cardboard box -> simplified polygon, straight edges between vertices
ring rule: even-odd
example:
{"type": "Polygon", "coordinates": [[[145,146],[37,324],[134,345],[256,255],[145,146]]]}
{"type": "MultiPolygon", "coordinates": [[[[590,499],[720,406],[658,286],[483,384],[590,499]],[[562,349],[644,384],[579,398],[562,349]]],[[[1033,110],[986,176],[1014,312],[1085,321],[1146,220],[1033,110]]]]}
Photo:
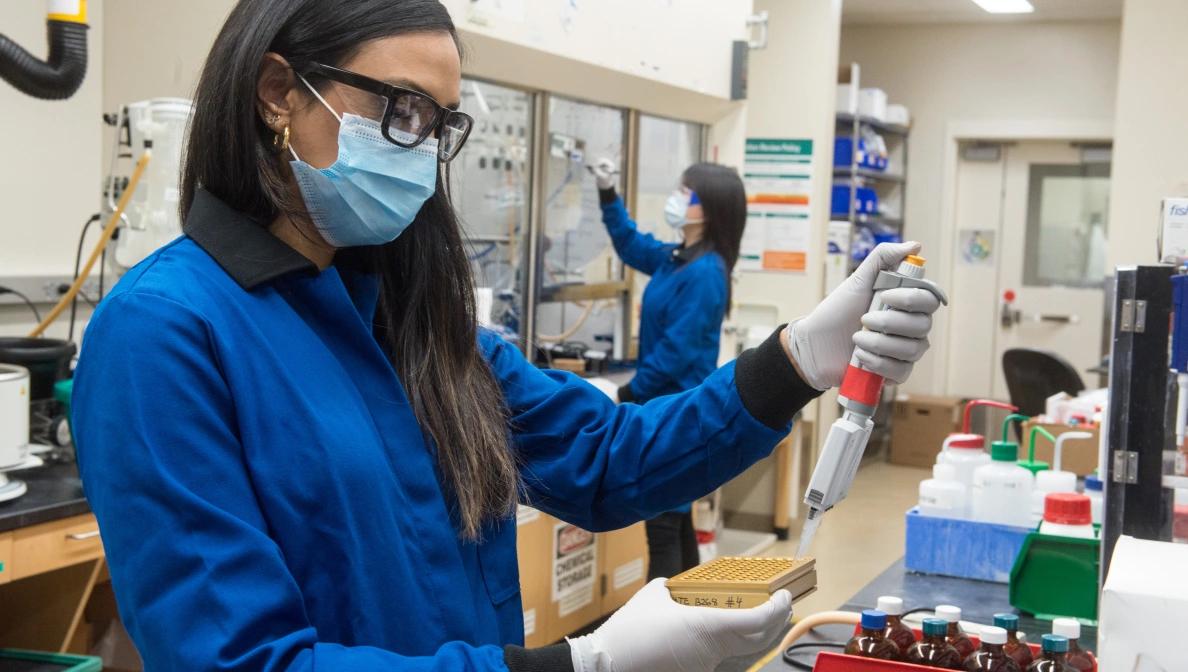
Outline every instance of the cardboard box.
{"type": "Polygon", "coordinates": [[[1188,545],[1142,540],[1122,535],[1117,542],[1103,590],[1099,616],[1098,641],[1099,669],[1105,671],[1167,672],[1188,669],[1188,657],[1181,638],[1183,634],[1184,614],[1188,612],[1188,583],[1182,579],[1184,568],[1188,566],[1188,545]]]}
{"type": "Polygon", "coordinates": [[[919,395],[899,395],[894,403],[891,425],[891,444],[889,461],[894,464],[930,468],[935,462],[944,440],[951,433],[960,431],[962,399],[954,397],[938,397],[919,395]]]}
{"type": "MultiPolygon", "coordinates": [[[[1084,431],[1093,434],[1093,439],[1072,439],[1065,442],[1062,451],[1062,470],[1072,472],[1082,477],[1092,473],[1098,466],[1100,427],[1075,427],[1063,424],[1041,423],[1031,420],[1023,424],[1023,441],[1020,447],[1020,459],[1026,459],[1031,431],[1034,426],[1040,426],[1056,437],[1065,432],[1084,431]]],[[[1035,459],[1053,465],[1054,445],[1041,435],[1036,441],[1035,459]]]]}
{"type": "Polygon", "coordinates": [[[547,641],[555,642],[595,621],[602,615],[601,604],[602,595],[598,535],[551,517],[546,520],[549,532],[549,604],[546,627],[547,641]]]}
{"type": "Polygon", "coordinates": [[[639,523],[620,530],[598,534],[599,566],[601,570],[602,605],[601,610],[602,615],[608,615],[616,610],[645,585],[648,571],[648,548],[644,523],[639,523]]]}
{"type": "Polygon", "coordinates": [[[532,648],[551,644],[549,628],[551,572],[550,558],[553,519],[533,508],[520,505],[517,516],[517,549],[524,616],[525,646],[532,648]]]}

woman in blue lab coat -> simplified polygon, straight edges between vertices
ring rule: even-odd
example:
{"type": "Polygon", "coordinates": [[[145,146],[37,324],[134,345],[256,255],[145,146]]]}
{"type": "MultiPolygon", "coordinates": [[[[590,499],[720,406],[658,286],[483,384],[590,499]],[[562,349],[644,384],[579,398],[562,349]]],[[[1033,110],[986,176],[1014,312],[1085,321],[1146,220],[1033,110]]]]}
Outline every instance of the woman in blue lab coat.
{"type": "MultiPolygon", "coordinates": [[[[592,168],[599,188],[604,222],[617,253],[626,264],[651,277],[641,303],[638,368],[632,381],[618,389],[619,402],[641,402],[695,388],[715,370],[719,356],[719,338],[723,319],[728,312],[731,295],[730,274],[735,266],[746,219],[746,193],[738,172],[719,164],[699,163],[685,169],[678,188],[668,197],[664,213],[667,223],[680,232],[680,244],[666,243],[639,231],[614,190],[616,166],[605,158],[592,168]]],[[[669,577],[699,564],[698,543],[688,502],[673,510],[646,521],[649,550],[649,578],[669,577]]]]}
{"type": "MultiPolygon", "coordinates": [[[[513,510],[522,501],[590,530],[616,529],[699,497],[771,451],[799,407],[837,380],[854,347],[829,348],[858,329],[878,266],[893,264],[912,247],[885,247],[850,282],[847,297],[828,296],[819,309],[687,392],[641,404],[618,406],[575,376],[537,370],[513,347],[475,327],[472,283],[463,241],[445,189],[447,166],[464,144],[472,121],[458,111],[461,63],[454,26],[436,0],[239,0],[216,39],[199,80],[179,195],[186,233],[128,272],[90,321],[76,375],[74,415],[80,470],[101,531],[120,613],[149,671],[524,670],[598,672],[712,668],[721,658],[755,651],[783,627],[791,609],[786,591],[753,610],[729,611],[677,606],[659,581],[650,583],[594,633],[549,647],[524,650],[513,510]]],[[[926,346],[929,306],[917,302],[908,321],[861,345],[878,371],[903,376],[926,346]]]]}

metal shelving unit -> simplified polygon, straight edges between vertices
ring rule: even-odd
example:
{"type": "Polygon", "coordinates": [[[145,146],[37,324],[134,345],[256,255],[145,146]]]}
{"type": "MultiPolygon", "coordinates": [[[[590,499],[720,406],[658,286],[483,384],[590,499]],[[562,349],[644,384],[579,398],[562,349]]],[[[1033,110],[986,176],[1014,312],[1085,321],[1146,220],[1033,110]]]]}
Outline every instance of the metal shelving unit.
{"type": "MultiPolygon", "coordinates": [[[[853,226],[851,245],[857,240],[861,227],[895,232],[904,237],[904,225],[909,128],[843,110],[836,113],[836,137],[851,137],[855,153],[848,166],[835,166],[833,172],[834,185],[843,181],[850,186],[849,210],[845,213],[831,213],[832,219],[847,219],[853,226]],[[889,164],[886,172],[859,167],[856,154],[863,126],[870,127],[883,136],[888,148],[889,164]],[[887,203],[895,206],[893,211],[877,214],[857,213],[856,189],[868,186],[874,188],[878,194],[880,205],[887,203]]],[[[880,460],[889,453],[892,407],[895,396],[895,385],[887,384],[874,418],[875,425],[863,461],[880,460]]],[[[860,66],[854,63],[839,70],[838,84],[851,84],[855,92],[860,89],[860,66]]],[[[859,264],[850,253],[848,262],[851,273],[859,264]]]]}
{"type": "MultiPolygon", "coordinates": [[[[850,186],[849,212],[843,213],[831,213],[832,219],[846,219],[854,225],[851,242],[856,241],[861,227],[895,232],[904,237],[904,217],[906,202],[906,181],[910,127],[889,123],[847,111],[837,111],[835,132],[838,137],[850,136],[856,153],[861,130],[866,125],[881,134],[888,146],[889,164],[887,172],[859,167],[855,155],[848,166],[835,166],[833,172],[834,183],[845,182],[850,186]],[[875,189],[879,196],[880,204],[889,203],[894,204],[894,211],[875,215],[857,212],[856,189],[868,186],[875,189]]],[[[850,84],[856,92],[860,87],[860,66],[854,63],[839,70],[838,84],[850,84]]],[[[856,268],[857,262],[851,256],[849,260],[850,270],[856,268]]]]}

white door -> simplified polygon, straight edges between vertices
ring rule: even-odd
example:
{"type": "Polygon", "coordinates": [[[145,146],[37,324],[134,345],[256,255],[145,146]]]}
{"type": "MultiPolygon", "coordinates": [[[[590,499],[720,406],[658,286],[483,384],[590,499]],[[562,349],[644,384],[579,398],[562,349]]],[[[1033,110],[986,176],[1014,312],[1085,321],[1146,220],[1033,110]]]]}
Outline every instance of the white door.
{"type": "Polygon", "coordinates": [[[1017,347],[1052,350],[1070,361],[1091,388],[1098,380],[1085,371],[1101,362],[1105,314],[1103,286],[1109,182],[1108,152],[1088,151],[1065,142],[1031,141],[996,145],[963,146],[958,166],[952,312],[949,338],[948,391],[952,395],[1009,398],[1001,365],[1003,351],[1017,347]]]}

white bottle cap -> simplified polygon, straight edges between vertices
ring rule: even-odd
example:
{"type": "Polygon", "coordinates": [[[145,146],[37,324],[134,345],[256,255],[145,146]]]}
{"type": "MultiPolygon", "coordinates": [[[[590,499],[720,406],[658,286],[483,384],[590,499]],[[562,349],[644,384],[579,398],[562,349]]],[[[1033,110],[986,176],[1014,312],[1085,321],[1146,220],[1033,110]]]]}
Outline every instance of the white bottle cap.
{"type": "Polygon", "coordinates": [[[933,477],[938,480],[949,481],[957,481],[957,469],[955,465],[947,463],[938,463],[933,466],[933,477]]]}
{"type": "Polygon", "coordinates": [[[1056,618],[1053,622],[1053,629],[1052,634],[1063,636],[1069,639],[1079,639],[1081,627],[1080,622],[1072,618],[1056,618]]]}
{"type": "Polygon", "coordinates": [[[877,609],[889,615],[896,616],[903,614],[903,599],[893,596],[880,596],[877,601],[877,609]]]}
{"type": "Polygon", "coordinates": [[[962,613],[961,608],[951,605],[938,605],[935,610],[935,614],[937,618],[943,619],[951,623],[960,622],[962,613]]]}
{"type": "Polygon", "coordinates": [[[994,645],[1004,645],[1007,641],[1008,633],[1004,628],[993,626],[984,626],[980,632],[980,638],[983,643],[994,645]]]}

